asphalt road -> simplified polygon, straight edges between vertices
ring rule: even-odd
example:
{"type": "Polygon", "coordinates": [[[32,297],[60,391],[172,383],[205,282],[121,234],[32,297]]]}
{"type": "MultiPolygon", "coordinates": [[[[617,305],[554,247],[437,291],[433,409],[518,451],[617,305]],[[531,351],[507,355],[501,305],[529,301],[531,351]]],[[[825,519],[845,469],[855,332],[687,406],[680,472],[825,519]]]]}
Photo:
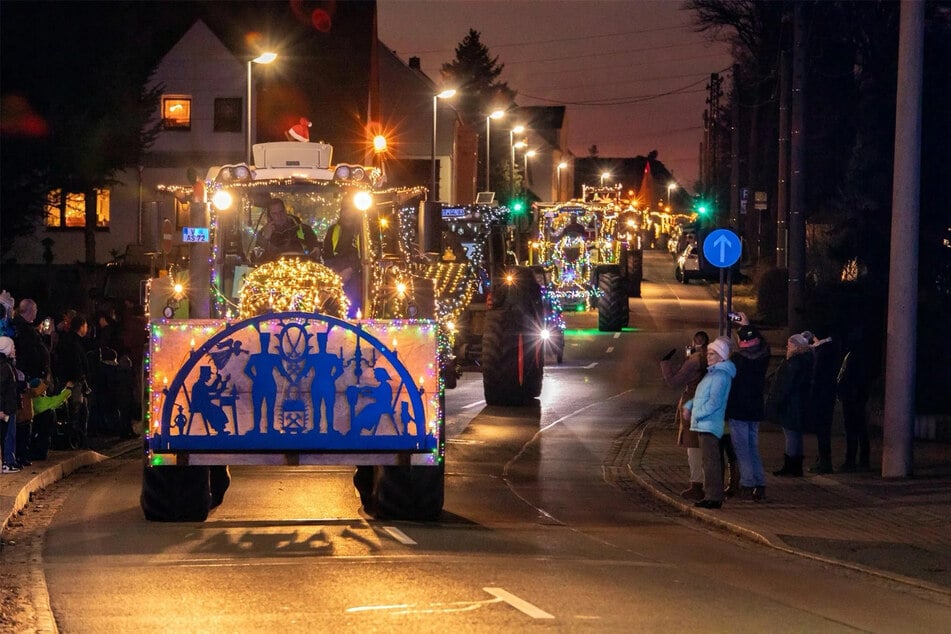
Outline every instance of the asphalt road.
{"type": "Polygon", "coordinates": [[[535,407],[489,408],[484,405],[480,376],[468,374],[448,396],[447,500],[442,520],[431,524],[371,521],[361,514],[347,468],[233,468],[234,482],[222,506],[203,524],[146,523],[138,506],[140,464],[138,456],[115,459],[80,472],[59,485],[48,503],[56,508],[45,534],[41,564],[56,621],[61,632],[137,632],[157,629],[188,632],[342,632],[411,631],[502,632],[538,629],[565,631],[935,632],[948,628],[951,611],[905,589],[863,575],[799,559],[708,530],[660,506],[630,483],[627,464],[640,421],[658,404],[673,401],[674,393],[662,385],[656,360],[669,346],[682,345],[699,325],[715,331],[716,305],[707,285],[674,283],[669,256],[658,253],[649,258],[643,299],[632,299],[632,329],[618,334],[596,332],[596,314],[571,314],[564,365],[547,368],[544,390],[535,407]]]}

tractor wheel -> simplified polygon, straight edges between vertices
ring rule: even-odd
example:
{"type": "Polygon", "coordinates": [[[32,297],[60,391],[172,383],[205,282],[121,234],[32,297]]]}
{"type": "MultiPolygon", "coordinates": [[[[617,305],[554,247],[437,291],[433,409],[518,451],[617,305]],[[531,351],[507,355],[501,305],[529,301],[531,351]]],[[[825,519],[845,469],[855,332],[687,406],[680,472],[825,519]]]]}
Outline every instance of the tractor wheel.
{"type": "Polygon", "coordinates": [[[375,508],[373,491],[374,485],[374,466],[370,465],[358,465],[353,476],[353,483],[365,512],[372,514],[375,508]]]}
{"type": "Polygon", "coordinates": [[[598,287],[600,294],[598,301],[598,326],[600,331],[619,332],[629,320],[627,296],[621,285],[621,279],[616,267],[606,267],[597,273],[598,287]]]}
{"type": "Polygon", "coordinates": [[[173,466],[151,467],[146,465],[144,469],[140,505],[147,520],[163,522],[201,522],[207,518],[212,502],[209,467],[205,466],[173,466]]]}
{"type": "Polygon", "coordinates": [[[482,364],[484,391],[486,403],[491,406],[513,406],[524,405],[540,394],[543,375],[543,364],[542,351],[537,333],[528,332],[524,325],[525,319],[519,311],[509,308],[488,311],[485,316],[484,332],[482,343],[482,364]]]}
{"type": "Polygon", "coordinates": [[[373,468],[374,478],[371,507],[364,504],[364,508],[377,519],[388,519],[422,521],[433,521],[438,520],[442,512],[445,490],[445,469],[443,464],[438,466],[378,466],[373,468]]]}
{"type": "Polygon", "coordinates": [[[231,478],[230,471],[228,466],[215,465],[210,467],[210,484],[211,508],[215,508],[222,503],[226,492],[230,486],[231,482],[231,478]]]}

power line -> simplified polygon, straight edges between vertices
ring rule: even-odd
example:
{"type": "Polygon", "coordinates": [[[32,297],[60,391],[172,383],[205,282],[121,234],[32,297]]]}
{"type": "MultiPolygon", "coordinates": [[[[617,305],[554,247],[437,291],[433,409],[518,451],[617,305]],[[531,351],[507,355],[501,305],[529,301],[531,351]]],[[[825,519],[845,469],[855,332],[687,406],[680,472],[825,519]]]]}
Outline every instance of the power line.
{"type": "Polygon", "coordinates": [[[688,90],[707,81],[707,77],[703,78],[672,90],[653,94],[630,97],[621,97],[610,99],[603,99],[573,102],[564,100],[556,100],[534,95],[518,92],[520,96],[548,103],[577,106],[600,106],[623,105],[639,103],[677,94],[687,94],[691,92],[704,92],[701,90],[688,90]]]}

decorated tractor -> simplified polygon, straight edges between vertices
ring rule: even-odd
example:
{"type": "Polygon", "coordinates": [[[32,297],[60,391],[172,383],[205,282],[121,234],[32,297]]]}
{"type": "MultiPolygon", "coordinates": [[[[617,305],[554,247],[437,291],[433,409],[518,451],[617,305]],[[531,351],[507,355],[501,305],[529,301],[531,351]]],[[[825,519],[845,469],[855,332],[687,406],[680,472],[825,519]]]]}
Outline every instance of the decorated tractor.
{"type": "Polygon", "coordinates": [[[572,202],[547,207],[542,210],[537,240],[533,245],[533,258],[549,275],[552,281],[552,292],[564,308],[582,310],[597,309],[599,331],[619,331],[629,323],[628,297],[639,296],[640,278],[632,275],[631,244],[624,240],[620,207],[605,201],[596,204],[572,202]]]}
{"type": "MultiPolygon", "coordinates": [[[[223,499],[230,482],[229,464],[286,465],[348,464],[357,466],[354,482],[366,512],[379,518],[437,519],[443,506],[445,441],[443,393],[447,380],[454,381],[455,326],[481,287],[501,286],[505,275],[485,278],[481,258],[456,260],[443,254],[435,220],[428,214],[424,188],[383,189],[380,170],[358,165],[331,165],[332,148],[324,144],[287,142],[254,145],[255,167],[242,164],[214,168],[194,187],[160,187],[180,204],[187,200],[192,227],[182,229],[191,248],[187,289],[168,278],[153,280],[149,309],[151,336],[147,369],[148,425],[141,505],[147,519],[157,521],[202,521],[223,499]],[[189,318],[181,318],[181,304],[191,308],[189,318]]],[[[483,350],[486,392],[503,380],[512,382],[522,401],[539,393],[544,359],[542,302],[521,296],[542,297],[538,286],[516,292],[517,285],[493,294],[503,323],[483,350]]]]}

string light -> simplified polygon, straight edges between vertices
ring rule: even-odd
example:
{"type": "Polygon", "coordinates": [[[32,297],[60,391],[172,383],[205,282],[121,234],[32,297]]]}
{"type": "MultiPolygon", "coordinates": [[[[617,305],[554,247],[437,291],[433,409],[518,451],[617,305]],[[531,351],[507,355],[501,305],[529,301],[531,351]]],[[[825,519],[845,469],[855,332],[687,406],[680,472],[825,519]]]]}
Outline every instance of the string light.
{"type": "Polygon", "coordinates": [[[350,304],[343,290],[343,282],[339,275],[324,265],[301,257],[283,257],[275,261],[263,264],[247,274],[240,294],[239,315],[242,319],[270,312],[317,312],[345,319],[350,304]]]}

